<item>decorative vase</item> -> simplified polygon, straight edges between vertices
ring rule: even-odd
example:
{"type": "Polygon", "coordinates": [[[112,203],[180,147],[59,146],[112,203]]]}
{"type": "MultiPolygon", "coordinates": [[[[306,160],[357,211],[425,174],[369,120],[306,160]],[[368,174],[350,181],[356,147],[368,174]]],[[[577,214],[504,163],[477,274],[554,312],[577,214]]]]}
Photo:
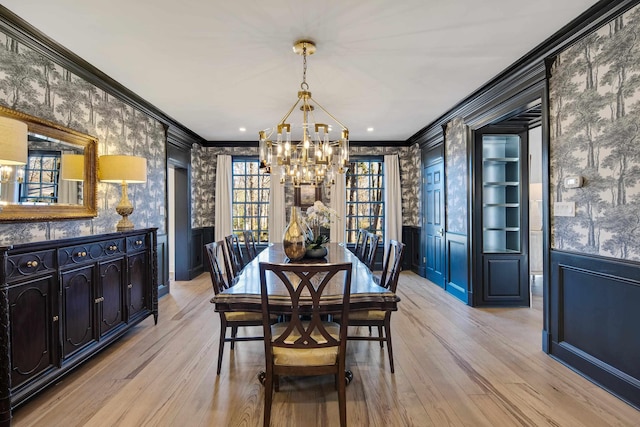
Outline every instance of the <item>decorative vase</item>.
{"type": "Polygon", "coordinates": [[[283,245],[285,254],[290,260],[294,261],[302,259],[305,255],[306,251],[305,243],[306,231],[303,227],[298,215],[298,211],[296,207],[292,205],[291,210],[290,221],[285,229],[283,237],[283,245]]]}
{"type": "Polygon", "coordinates": [[[312,249],[308,248],[306,250],[305,257],[310,258],[321,258],[325,257],[328,253],[328,251],[326,247],[322,246],[323,247],[315,248],[312,249]]]}

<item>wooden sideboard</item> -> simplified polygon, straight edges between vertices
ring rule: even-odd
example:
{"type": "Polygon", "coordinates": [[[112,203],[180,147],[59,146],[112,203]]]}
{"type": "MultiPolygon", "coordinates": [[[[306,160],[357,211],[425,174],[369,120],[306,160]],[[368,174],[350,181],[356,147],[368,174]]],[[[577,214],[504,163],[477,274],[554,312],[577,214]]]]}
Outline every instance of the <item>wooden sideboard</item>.
{"type": "Polygon", "coordinates": [[[40,242],[22,243],[0,248],[0,427],[10,426],[13,409],[120,337],[130,328],[152,314],[157,324],[158,302],[156,240],[156,228],[129,231],[40,242]]]}

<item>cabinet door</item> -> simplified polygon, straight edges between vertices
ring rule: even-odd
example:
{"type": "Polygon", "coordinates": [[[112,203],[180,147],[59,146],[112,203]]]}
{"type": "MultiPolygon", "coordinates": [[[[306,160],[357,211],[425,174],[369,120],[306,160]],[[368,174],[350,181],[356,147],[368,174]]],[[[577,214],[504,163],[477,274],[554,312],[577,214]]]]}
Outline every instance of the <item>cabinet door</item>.
{"type": "Polygon", "coordinates": [[[129,289],[129,308],[128,313],[129,319],[134,318],[138,313],[150,311],[150,306],[148,284],[150,282],[148,265],[146,253],[139,253],[128,257],[129,289]]]}
{"type": "Polygon", "coordinates": [[[42,372],[54,367],[58,362],[57,352],[58,338],[58,323],[56,281],[52,274],[47,276],[14,286],[8,289],[11,344],[11,384],[13,391],[24,383],[42,372]]]}
{"type": "Polygon", "coordinates": [[[98,308],[100,337],[125,322],[125,301],[124,258],[99,263],[99,274],[100,280],[99,284],[100,294],[98,308]]]}
{"type": "Polygon", "coordinates": [[[63,311],[62,315],[63,357],[68,357],[92,342],[97,341],[97,329],[95,325],[95,308],[98,303],[93,284],[94,265],[90,265],[61,273],[62,285],[63,311]]]}

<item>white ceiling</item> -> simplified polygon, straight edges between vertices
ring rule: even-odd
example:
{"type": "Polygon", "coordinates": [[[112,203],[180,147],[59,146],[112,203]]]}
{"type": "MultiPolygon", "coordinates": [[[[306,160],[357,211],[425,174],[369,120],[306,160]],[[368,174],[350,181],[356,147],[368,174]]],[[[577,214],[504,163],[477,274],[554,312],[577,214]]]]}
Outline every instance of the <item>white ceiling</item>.
{"type": "Polygon", "coordinates": [[[397,141],[409,138],[597,2],[593,0],[326,0],[227,1],[181,0],[2,0],[4,6],[204,139],[212,141],[255,141],[259,130],[274,126],[295,102],[302,78],[302,58],[292,52],[293,41],[306,37],[315,41],[319,51],[309,58],[307,82],[314,98],[349,128],[351,140],[397,141]]]}

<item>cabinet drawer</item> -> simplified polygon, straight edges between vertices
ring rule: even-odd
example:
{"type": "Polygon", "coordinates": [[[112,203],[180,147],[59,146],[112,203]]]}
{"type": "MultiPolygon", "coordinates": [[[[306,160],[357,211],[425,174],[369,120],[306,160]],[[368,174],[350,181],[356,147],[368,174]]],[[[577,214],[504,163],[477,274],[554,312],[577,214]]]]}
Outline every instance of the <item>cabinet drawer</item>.
{"type": "Polygon", "coordinates": [[[124,243],[124,239],[112,239],[114,240],[109,240],[87,243],[88,244],[59,248],[58,255],[59,263],[60,267],[71,265],[80,264],[90,261],[94,261],[101,258],[124,253],[125,249],[124,243]]]}
{"type": "Polygon", "coordinates": [[[127,245],[128,251],[135,251],[143,249],[146,249],[147,245],[147,243],[146,234],[142,234],[135,236],[131,236],[127,238],[127,245]]]}
{"type": "Polygon", "coordinates": [[[55,250],[46,250],[43,251],[12,255],[8,257],[6,278],[8,282],[14,281],[21,278],[55,269],[55,250]]]}

